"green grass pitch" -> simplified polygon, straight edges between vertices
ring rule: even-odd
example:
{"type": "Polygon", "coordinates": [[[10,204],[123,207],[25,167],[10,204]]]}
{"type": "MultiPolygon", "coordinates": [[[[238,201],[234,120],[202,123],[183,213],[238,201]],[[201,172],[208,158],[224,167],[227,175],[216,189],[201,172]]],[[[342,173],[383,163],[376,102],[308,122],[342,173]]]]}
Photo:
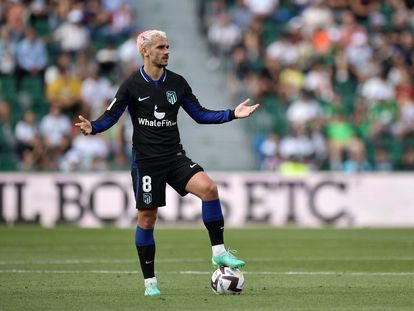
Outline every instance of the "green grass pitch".
{"type": "Polygon", "coordinates": [[[219,310],[414,310],[414,229],[278,229],[270,228],[228,229],[225,233],[227,245],[238,250],[238,256],[246,260],[248,265],[243,269],[246,283],[243,293],[238,296],[218,296],[211,291],[209,283],[213,269],[210,263],[210,248],[205,228],[179,229],[158,228],[155,234],[157,245],[156,271],[162,296],[158,298],[143,297],[143,280],[139,269],[134,242],[134,229],[83,229],[68,227],[49,229],[27,226],[12,227],[0,227],[0,310],[219,310]]]}

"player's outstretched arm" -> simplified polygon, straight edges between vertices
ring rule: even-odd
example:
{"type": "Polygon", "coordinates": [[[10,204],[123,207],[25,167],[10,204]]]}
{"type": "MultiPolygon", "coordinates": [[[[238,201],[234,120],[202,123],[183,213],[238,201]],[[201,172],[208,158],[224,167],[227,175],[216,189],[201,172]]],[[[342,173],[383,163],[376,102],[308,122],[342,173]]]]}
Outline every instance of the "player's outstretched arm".
{"type": "Polygon", "coordinates": [[[234,114],[237,119],[240,119],[248,117],[254,113],[258,108],[260,105],[261,104],[257,104],[250,106],[248,106],[249,101],[250,103],[250,98],[248,98],[236,107],[234,114]]]}
{"type": "Polygon", "coordinates": [[[86,136],[91,134],[92,133],[92,129],[91,122],[85,118],[81,115],[79,115],[79,119],[82,121],[74,124],[76,125],[74,126],[79,127],[79,128],[82,134],[86,136]]]}

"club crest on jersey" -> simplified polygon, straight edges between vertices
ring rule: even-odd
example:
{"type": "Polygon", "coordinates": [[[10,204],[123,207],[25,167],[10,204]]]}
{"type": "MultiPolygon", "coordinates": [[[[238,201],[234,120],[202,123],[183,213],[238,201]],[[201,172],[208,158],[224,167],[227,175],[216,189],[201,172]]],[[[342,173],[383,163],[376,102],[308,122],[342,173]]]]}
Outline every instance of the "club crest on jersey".
{"type": "Polygon", "coordinates": [[[147,205],[151,203],[152,201],[152,194],[150,193],[144,193],[143,195],[143,199],[144,203],[148,204],[147,205]]]}
{"type": "Polygon", "coordinates": [[[177,100],[177,96],[175,92],[176,91],[167,91],[166,94],[167,100],[171,105],[175,104],[177,100]]]}

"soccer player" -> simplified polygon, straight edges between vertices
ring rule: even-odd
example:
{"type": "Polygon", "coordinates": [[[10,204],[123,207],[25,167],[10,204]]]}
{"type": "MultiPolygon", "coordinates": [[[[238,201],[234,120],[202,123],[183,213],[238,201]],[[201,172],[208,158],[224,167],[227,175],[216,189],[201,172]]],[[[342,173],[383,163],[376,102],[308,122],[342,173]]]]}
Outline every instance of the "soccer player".
{"type": "Polygon", "coordinates": [[[223,236],[224,221],[216,184],[210,179],[201,166],[187,157],[181,144],[177,124],[177,115],[181,106],[197,123],[208,124],[217,124],[248,117],[258,108],[259,104],[249,106],[249,98],[232,110],[214,111],[202,107],[185,79],[181,76],[167,69],[169,54],[169,45],[165,32],[157,30],[149,30],[137,35],[137,48],[144,61],[144,65],[120,86],[115,97],[104,113],[96,120],[91,122],[79,115],[80,122],[75,124],[84,135],[95,134],[106,130],[116,123],[127,106],[133,123],[133,160],[131,172],[138,214],[135,241],[145,285],[145,296],[160,296],[154,271],[155,249],[155,242],[153,233],[157,217],[158,207],[165,206],[165,188],[167,183],[183,196],[190,192],[202,200],[202,218],[209,235],[212,247],[212,263],[215,267],[224,266],[239,268],[244,266],[245,262],[237,258],[229,251],[225,249],[223,236]]]}

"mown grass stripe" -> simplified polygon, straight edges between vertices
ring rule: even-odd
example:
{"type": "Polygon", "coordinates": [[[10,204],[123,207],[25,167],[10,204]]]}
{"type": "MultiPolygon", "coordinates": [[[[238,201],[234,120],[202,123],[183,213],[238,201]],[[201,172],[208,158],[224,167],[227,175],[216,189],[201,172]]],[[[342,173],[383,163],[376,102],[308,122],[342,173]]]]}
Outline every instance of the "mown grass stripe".
{"type": "MultiPolygon", "coordinates": [[[[384,256],[386,257],[291,257],[282,257],[269,258],[271,257],[243,258],[247,261],[260,262],[294,261],[414,261],[414,257],[408,256],[396,257],[390,257],[384,256]]],[[[136,263],[138,259],[66,259],[61,260],[0,260],[0,265],[7,265],[36,264],[40,265],[45,264],[60,264],[64,265],[87,264],[105,264],[128,263],[136,263]]],[[[167,259],[157,259],[156,262],[159,263],[200,262],[208,261],[210,258],[193,258],[189,259],[175,258],[171,258],[167,259]]]]}
{"type": "MultiPolygon", "coordinates": [[[[414,276],[414,272],[356,272],[314,271],[266,271],[254,272],[244,271],[243,274],[268,275],[306,275],[310,276],[314,275],[318,276],[323,275],[366,276],[414,276]]],[[[13,273],[20,274],[18,273],[47,274],[83,274],[87,273],[94,274],[137,274],[142,272],[135,270],[36,270],[14,269],[1,269],[0,273],[13,273]]],[[[162,272],[169,274],[200,275],[204,275],[213,273],[210,271],[189,271],[176,271],[162,272]]]]}

